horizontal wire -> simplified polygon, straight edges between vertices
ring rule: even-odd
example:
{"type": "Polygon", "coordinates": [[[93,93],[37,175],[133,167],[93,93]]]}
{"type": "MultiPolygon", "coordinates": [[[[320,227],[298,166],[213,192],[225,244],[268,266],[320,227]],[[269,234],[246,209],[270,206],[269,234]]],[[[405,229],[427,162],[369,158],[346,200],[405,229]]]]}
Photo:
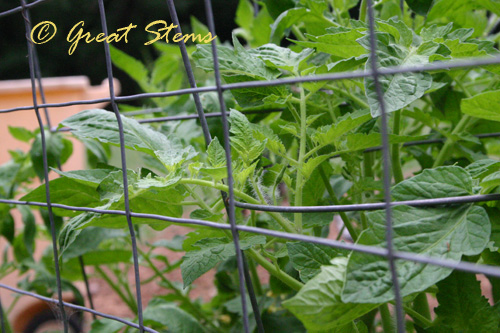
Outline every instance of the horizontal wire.
{"type": "MultiPolygon", "coordinates": [[[[139,123],[152,123],[161,122],[178,121],[185,120],[198,119],[199,118],[197,114],[190,115],[185,115],[171,116],[161,117],[146,119],[134,119],[139,123]]],[[[267,110],[261,110],[243,111],[242,114],[268,114],[278,112],[282,112],[284,109],[271,109],[267,110]]],[[[204,115],[206,118],[221,117],[221,112],[216,112],[212,113],[205,113],[204,115]]],[[[67,132],[71,130],[70,128],[66,127],[56,128],[58,127],[53,127],[51,131],[67,132]]],[[[226,114],[231,114],[227,110],[226,114]]],[[[121,114],[126,116],[123,112],[121,114]]]]}
{"type": "MultiPolygon", "coordinates": [[[[325,212],[342,212],[365,211],[378,210],[386,208],[386,203],[367,203],[361,204],[339,205],[311,206],[282,206],[262,205],[250,204],[236,201],[236,205],[241,208],[270,212],[287,212],[302,213],[325,212]]],[[[494,201],[500,200],[500,194],[485,194],[481,195],[474,195],[454,197],[439,198],[402,201],[392,201],[390,206],[398,206],[405,205],[413,207],[421,207],[446,205],[472,203],[494,201]]]]}
{"type": "MultiPolygon", "coordinates": [[[[284,78],[265,81],[251,81],[221,85],[222,90],[232,90],[246,88],[252,88],[283,85],[287,85],[297,83],[321,81],[333,81],[338,80],[371,77],[371,71],[361,70],[356,71],[328,74],[323,74],[290,78],[284,78]]],[[[456,60],[444,62],[439,61],[431,64],[401,67],[390,67],[381,69],[378,71],[380,75],[390,75],[413,72],[429,71],[453,69],[457,69],[471,67],[493,65],[500,65],[500,55],[492,58],[468,60],[456,60]]],[[[196,93],[213,92],[218,90],[215,86],[210,86],[206,87],[187,88],[174,91],[151,93],[146,93],[124,96],[116,96],[115,102],[126,102],[145,98],[168,97],[196,93]]],[[[68,106],[110,102],[110,98],[102,98],[104,99],[86,100],[81,100],[63,103],[56,103],[38,104],[39,108],[48,107],[55,108],[68,106]]],[[[0,109],[0,113],[7,113],[17,111],[33,110],[33,105],[6,109],[0,109]]]]}
{"type": "MultiPolygon", "coordinates": [[[[97,311],[84,306],[81,306],[63,301],[63,305],[69,308],[86,312],[108,319],[123,323],[128,326],[139,329],[139,325],[125,319],[115,316],[97,311]]],[[[0,288],[6,289],[16,293],[35,298],[51,303],[58,304],[59,300],[47,297],[34,293],[23,290],[0,283],[0,288]]],[[[144,327],[144,330],[151,333],[160,333],[153,329],[144,327]]]]}
{"type": "MultiPolygon", "coordinates": [[[[356,244],[316,237],[260,228],[241,225],[237,225],[237,230],[258,234],[285,239],[307,242],[348,250],[385,257],[387,254],[387,249],[378,247],[356,244]]],[[[500,267],[491,266],[487,265],[473,264],[466,262],[458,262],[446,259],[436,258],[430,257],[409,252],[395,251],[394,257],[400,259],[450,268],[478,274],[483,274],[500,278],[500,267]]],[[[132,217],[150,219],[182,224],[187,224],[205,226],[220,229],[230,230],[230,225],[195,219],[191,219],[177,218],[154,214],[130,212],[132,217]]],[[[52,208],[58,208],[76,211],[80,211],[114,215],[126,215],[125,211],[71,206],[59,204],[52,204],[52,208]]],[[[35,206],[46,207],[47,203],[0,199],[0,203],[4,203],[35,206]]],[[[499,200],[500,194],[490,195],[488,201],[499,200]]],[[[439,199],[429,199],[435,201],[439,199]]],[[[393,205],[398,203],[393,201],[393,205]]],[[[406,203],[411,203],[411,200],[406,203]]]]}
{"type": "MultiPolygon", "coordinates": [[[[16,13],[23,11],[22,10],[22,6],[19,6],[14,8],[0,13],[0,18],[3,17],[16,13]]],[[[51,0],[37,0],[33,2],[26,4],[25,8],[31,8],[36,6],[44,2],[47,2],[51,0]]]]}

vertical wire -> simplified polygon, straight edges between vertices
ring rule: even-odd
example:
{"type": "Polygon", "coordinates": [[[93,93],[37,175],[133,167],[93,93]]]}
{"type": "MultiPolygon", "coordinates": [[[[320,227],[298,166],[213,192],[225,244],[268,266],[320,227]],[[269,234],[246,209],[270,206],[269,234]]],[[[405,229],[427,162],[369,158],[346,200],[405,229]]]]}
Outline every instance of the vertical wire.
{"type": "MultiPolygon", "coordinates": [[[[123,177],[124,195],[124,203],[127,222],[131,239],[134,267],[134,271],[136,290],[138,323],[140,333],[144,333],[142,300],[140,278],[138,258],[137,244],[134,227],[132,222],[129,198],[127,171],[125,148],[125,143],[122,119],[116,103],[113,78],[112,65],[108,43],[103,43],[104,45],[107,73],[109,85],[110,97],[110,101],[117,120],[119,132],[121,163],[123,177]]],[[[105,36],[108,36],[106,17],[103,0],[98,0],[102,29],[105,36]]]]}
{"type": "MultiPolygon", "coordinates": [[[[33,46],[34,63],[35,67],[35,73],[41,98],[43,104],[47,104],[46,97],[43,86],[42,81],[41,69],[38,55],[37,50],[35,46],[33,46]]],[[[80,268],[82,273],[82,277],[84,281],[87,295],[91,309],[94,309],[92,294],[90,292],[88,280],[84,265],[83,256],[78,256],[79,260],[80,268]]],[[[47,107],[44,107],[44,112],[48,128],[52,134],[58,131],[54,128],[52,126],[50,115],[47,107]]],[[[62,167],[59,159],[57,162],[57,166],[60,171],[62,171],[62,167]]],[[[28,20],[30,20],[29,9],[27,9],[26,14],[28,20]]],[[[96,317],[94,313],[93,318],[95,321],[96,317]]]]}
{"type": "MultiPolygon", "coordinates": [[[[199,121],[200,121],[206,145],[208,146],[212,139],[210,134],[209,129],[200,98],[198,93],[192,93],[198,115],[199,121]]],[[[182,57],[189,83],[192,88],[197,88],[197,86],[193,71],[190,62],[186,47],[183,39],[180,39],[178,43],[181,53],[182,57]]],[[[175,31],[177,33],[182,33],[179,22],[175,7],[173,0],[167,0],[167,4],[173,24],[176,26],[175,31]]]]}
{"type": "MultiPolygon", "coordinates": [[[[85,270],[85,266],[83,256],[79,256],[78,258],[82,275],[86,289],[87,296],[89,301],[90,308],[94,310],[95,309],[91,292],[90,291],[89,283],[87,275],[85,270]]],[[[92,316],[94,321],[97,320],[96,316],[93,312],[92,316]]]]}
{"type": "Polygon", "coordinates": [[[259,307],[253,286],[246,257],[245,256],[243,251],[241,251],[242,260],[243,260],[245,280],[250,300],[257,326],[257,333],[263,333],[265,332],[261,316],[259,307]]]}
{"type": "MultiPolygon", "coordinates": [[[[247,266],[245,265],[245,281],[253,310],[257,326],[259,332],[264,332],[263,326],[257,301],[253,287],[251,278],[247,271],[247,266]]],[[[204,136],[206,145],[208,147],[212,140],[208,125],[206,119],[201,101],[198,93],[192,93],[196,108],[204,136]]],[[[186,48],[183,38],[178,42],[187,75],[191,88],[197,88],[197,86],[193,71],[186,48]]],[[[171,18],[175,27],[175,32],[182,34],[182,32],[173,0],[167,0],[167,3],[171,18]]],[[[221,192],[227,211],[229,208],[225,202],[226,197],[225,193],[221,192]]],[[[246,263],[244,254],[242,250],[241,254],[244,264],[246,263]]],[[[215,30],[214,32],[213,31],[215,37],[215,30]]]]}
{"type": "Polygon", "coordinates": [[[384,101],[383,91],[379,81],[379,74],[377,65],[376,40],[374,12],[372,0],[367,0],[367,8],[369,23],[370,51],[370,56],[372,76],[375,86],[377,97],[381,112],[381,130],[382,142],[383,164],[384,168],[383,173],[384,200],[385,202],[386,226],[387,257],[389,264],[395,297],[395,306],[397,322],[397,328],[398,332],[405,332],[404,314],[400,289],[395,262],[393,244],[393,234],[391,208],[392,204],[391,197],[391,176],[390,172],[391,164],[389,150],[389,144],[387,122],[387,116],[384,101]]]}
{"type": "Polygon", "coordinates": [[[0,325],[1,331],[2,333],[6,333],[7,332],[6,329],[4,313],[2,303],[0,297],[0,325]]]}
{"type": "Polygon", "coordinates": [[[50,191],[48,171],[47,148],[44,127],[38,106],[36,92],[35,69],[33,51],[33,47],[29,36],[31,29],[31,24],[27,12],[26,4],[25,0],[21,0],[22,14],[24,18],[27,42],[29,67],[32,92],[33,104],[40,130],[42,149],[43,166],[45,186],[45,192],[51,232],[56,279],[59,310],[60,308],[65,333],[68,333],[68,322],[63,302],[61,280],[59,264],[59,259],[56,236],[55,225],[50,196],[50,191]]]}
{"type": "MultiPolygon", "coordinates": [[[[219,66],[217,48],[215,41],[214,39],[211,44],[212,46],[212,53],[214,65],[214,71],[217,90],[220,107],[222,115],[222,122],[224,137],[224,145],[227,164],[228,197],[227,213],[231,227],[231,231],[235,248],[238,270],[239,286],[241,297],[243,325],[245,332],[249,333],[248,311],[247,307],[244,281],[244,265],[239,240],[239,235],[236,227],[235,214],[234,184],[233,180],[231,158],[231,150],[229,138],[229,132],[228,121],[226,111],[226,107],[223,95],[219,66]]],[[[211,0],[205,0],[205,6],[209,31],[215,36],[215,27],[211,0]]]]}

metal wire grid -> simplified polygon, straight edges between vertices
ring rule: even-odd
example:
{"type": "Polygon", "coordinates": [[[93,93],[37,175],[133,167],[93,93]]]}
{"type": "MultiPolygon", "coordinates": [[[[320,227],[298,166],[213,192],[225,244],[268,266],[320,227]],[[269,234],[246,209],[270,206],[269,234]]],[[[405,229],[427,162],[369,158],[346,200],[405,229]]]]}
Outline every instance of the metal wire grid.
{"type": "MultiPolygon", "coordinates": [[[[369,24],[371,70],[291,78],[228,84],[222,84],[218,64],[217,49],[213,41],[212,46],[216,86],[197,88],[193,72],[182,39],[179,45],[191,88],[173,91],[117,97],[114,92],[112,67],[108,44],[104,43],[105,55],[110,94],[109,98],[90,100],[82,100],[63,103],[45,103],[38,59],[34,45],[29,40],[31,25],[29,17],[29,9],[46,1],[40,0],[27,4],[24,0],[20,0],[21,6],[0,13],[0,18],[15,13],[21,13],[24,19],[28,49],[28,57],[33,99],[33,105],[0,110],[0,114],[4,113],[31,110],[35,110],[41,133],[47,203],[0,199],[0,204],[11,204],[44,207],[48,209],[53,243],[54,259],[58,257],[53,218],[52,207],[78,211],[122,215],[127,219],[132,244],[138,313],[138,324],[124,319],[94,310],[91,302],[91,308],[63,302],[58,260],[54,260],[57,285],[57,299],[49,298],[2,284],[0,288],[46,301],[58,305],[62,315],[64,326],[64,331],[68,333],[68,323],[65,311],[65,307],[87,312],[97,316],[114,320],[138,329],[142,332],[157,332],[144,326],[142,312],[140,281],[137,247],[132,221],[134,217],[167,221],[182,224],[207,226],[231,231],[236,251],[245,332],[249,332],[248,311],[245,298],[247,293],[251,301],[258,331],[264,332],[257,303],[243,253],[240,249],[238,232],[242,231],[286,239],[307,242],[386,257],[391,271],[395,297],[395,306],[398,332],[404,332],[404,317],[395,263],[396,259],[435,265],[468,272],[482,274],[500,278],[500,268],[492,266],[438,259],[407,252],[394,251],[392,247],[392,234],[391,207],[399,205],[422,206],[429,206],[491,201],[500,201],[500,194],[478,195],[395,202],[391,201],[390,192],[390,164],[387,128],[387,116],[384,108],[383,93],[378,78],[382,75],[392,75],[400,73],[463,68],[496,64],[500,64],[500,57],[484,59],[433,63],[423,66],[399,67],[381,69],[377,67],[373,5],[372,0],[367,0],[369,24]],[[196,119],[200,121],[207,146],[211,139],[206,117],[221,117],[224,135],[224,145],[227,161],[231,160],[227,114],[222,95],[223,91],[242,88],[292,84],[299,84],[303,82],[362,78],[373,77],[382,113],[381,121],[382,146],[366,151],[382,150],[384,175],[384,203],[301,207],[284,207],[248,204],[236,201],[234,196],[231,163],[227,163],[228,171],[227,183],[229,192],[220,194],[225,198],[226,208],[230,224],[222,224],[194,219],[175,218],[160,215],[131,212],[129,206],[123,129],[117,103],[146,98],[174,96],[192,93],[198,114],[191,116],[176,116],[139,120],[144,123],[190,119],[196,119]],[[48,183],[48,166],[46,152],[47,147],[43,129],[44,125],[39,110],[44,107],[47,127],[54,132],[47,109],[67,106],[91,104],[110,101],[120,132],[120,150],[124,185],[125,211],[109,210],[54,204],[50,202],[50,187],[48,183]],[[235,224],[234,207],[273,212],[330,212],[363,211],[381,209],[386,209],[386,234],[387,248],[382,248],[341,242],[327,239],[235,224]],[[218,92],[221,113],[204,114],[198,94],[212,91],[218,92]],[[38,103],[36,95],[37,85],[42,99],[42,103],[38,103]]],[[[210,0],[204,0],[209,30],[215,36],[213,11],[210,0]]],[[[173,0],[166,0],[173,24],[179,25],[176,32],[181,32],[173,0]]],[[[106,14],[103,0],[98,0],[102,29],[107,36],[106,14]]],[[[407,143],[403,146],[438,143],[443,139],[430,139],[407,143]]],[[[0,301],[0,325],[2,332],[6,332],[5,320],[0,301]]],[[[500,133],[479,134],[478,138],[499,137],[500,133]]],[[[82,274],[86,281],[84,264],[81,260],[82,274]]],[[[89,301],[93,300],[89,292],[89,301]]],[[[281,110],[269,110],[275,112],[281,110]]]]}

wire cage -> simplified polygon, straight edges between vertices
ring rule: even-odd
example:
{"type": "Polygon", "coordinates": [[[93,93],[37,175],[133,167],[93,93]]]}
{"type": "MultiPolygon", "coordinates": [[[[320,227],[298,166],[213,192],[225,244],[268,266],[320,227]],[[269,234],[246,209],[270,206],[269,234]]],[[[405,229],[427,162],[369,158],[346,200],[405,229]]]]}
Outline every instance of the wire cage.
{"type": "MultiPolygon", "coordinates": [[[[48,208],[54,258],[59,258],[52,208],[126,216],[132,247],[136,291],[138,323],[94,310],[94,308],[63,302],[59,261],[54,260],[57,283],[57,298],[50,298],[2,284],[0,288],[55,304],[61,312],[65,332],[69,331],[67,309],[73,309],[90,313],[97,316],[117,321],[143,332],[157,332],[144,325],[138,257],[137,242],[132,220],[138,218],[167,221],[187,225],[197,225],[229,230],[232,235],[236,252],[244,331],[249,332],[248,312],[246,297],[249,297],[259,332],[263,332],[262,323],[245,256],[240,246],[239,232],[246,232],[291,240],[313,243],[351,251],[356,251],[386,258],[391,272],[398,332],[405,332],[404,312],[395,262],[401,260],[433,265],[500,278],[500,268],[492,266],[434,258],[408,252],[395,251],[393,247],[393,233],[391,215],[391,208],[400,205],[422,207],[492,201],[500,201],[500,194],[475,195],[406,201],[391,201],[391,186],[389,140],[387,124],[387,113],[384,106],[383,93],[379,77],[404,73],[451,69],[462,69],[471,67],[500,64],[500,56],[483,59],[441,62],[403,67],[379,68],[377,62],[373,0],[367,0],[371,70],[356,71],[292,78],[223,84],[219,67],[216,43],[212,41],[212,55],[214,60],[215,86],[198,87],[183,39],[178,44],[191,88],[157,93],[147,93],[125,96],[116,96],[109,45],[104,42],[104,48],[110,97],[96,100],[79,100],[62,103],[46,103],[42,84],[40,66],[34,44],[30,40],[29,34],[32,28],[29,12],[48,0],[37,0],[30,3],[20,0],[20,6],[0,13],[0,20],[9,15],[22,15],[25,26],[33,105],[0,110],[0,114],[34,110],[39,124],[43,154],[44,183],[49,184],[49,171],[47,153],[47,142],[43,128],[47,127],[54,131],[66,131],[66,128],[57,128],[51,124],[47,108],[51,108],[109,102],[115,115],[120,134],[120,151],[125,207],[124,211],[79,207],[50,203],[51,187],[46,185],[46,203],[1,199],[0,204],[28,205],[48,208]],[[123,126],[118,107],[119,103],[147,98],[192,95],[197,111],[197,115],[164,117],[138,120],[144,123],[191,119],[199,119],[206,144],[212,140],[206,118],[219,117],[223,127],[223,144],[227,161],[231,161],[228,119],[228,113],[223,96],[223,91],[254,87],[288,85],[316,81],[330,81],[371,77],[374,81],[378,102],[381,108],[381,124],[382,146],[366,150],[382,150],[384,202],[346,205],[316,206],[279,206],[250,204],[236,201],[233,189],[233,172],[231,163],[227,163],[227,179],[228,193],[222,192],[230,224],[222,224],[201,220],[132,212],[130,208],[123,126]],[[329,239],[235,224],[235,207],[258,211],[298,213],[329,212],[333,213],[378,210],[386,210],[386,248],[347,243],[329,239]],[[216,91],[221,112],[213,113],[204,113],[199,94],[216,91]],[[41,119],[45,112],[46,122],[41,119]],[[36,95],[40,92],[41,100],[36,95]]],[[[212,35],[216,35],[212,4],[210,0],[204,0],[208,27],[212,35]]],[[[182,33],[173,0],[167,0],[166,5],[170,13],[173,24],[177,25],[176,32],[182,33]]],[[[108,36],[104,0],[98,0],[100,20],[104,34],[108,36]]],[[[443,139],[431,139],[405,143],[404,146],[439,143],[443,139]]],[[[6,326],[0,302],[0,321],[2,332],[6,332],[6,326]]],[[[500,133],[479,134],[478,138],[497,137],[500,133]]]]}

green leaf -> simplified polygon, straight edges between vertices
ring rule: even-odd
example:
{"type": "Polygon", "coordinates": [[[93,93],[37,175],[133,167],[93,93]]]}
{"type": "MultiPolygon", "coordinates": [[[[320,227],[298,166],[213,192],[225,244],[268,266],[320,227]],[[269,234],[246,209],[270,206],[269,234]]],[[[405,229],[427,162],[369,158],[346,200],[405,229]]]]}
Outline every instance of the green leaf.
{"type": "Polygon", "coordinates": [[[319,273],[322,265],[329,265],[331,260],[338,255],[339,252],[333,247],[303,242],[287,242],[286,245],[290,259],[294,268],[299,271],[301,280],[306,283],[319,273]]]}
{"type": "Polygon", "coordinates": [[[207,150],[208,158],[209,161],[211,166],[216,168],[221,167],[225,167],[226,165],[226,156],[224,148],[221,145],[217,137],[214,137],[212,141],[210,143],[207,150]]]}
{"type": "Polygon", "coordinates": [[[92,323],[90,333],[102,333],[100,332],[116,333],[123,329],[126,325],[117,321],[105,318],[102,318],[97,320],[92,321],[92,323]]]}
{"type": "Polygon", "coordinates": [[[118,68],[122,70],[133,79],[138,83],[142,90],[146,92],[150,92],[149,79],[149,72],[147,68],[138,60],[132,57],[121,51],[112,45],[110,45],[110,51],[111,59],[114,65],[118,68]]]}
{"type": "Polygon", "coordinates": [[[252,4],[247,0],[239,0],[238,6],[236,11],[236,15],[235,22],[242,28],[246,30],[250,30],[253,24],[254,16],[254,9],[252,4]]]}
{"type": "Polygon", "coordinates": [[[16,184],[16,179],[20,170],[21,172],[22,165],[18,163],[13,160],[10,160],[0,166],[0,198],[10,198],[12,194],[11,191],[15,190],[16,184]]]}
{"type": "Polygon", "coordinates": [[[176,235],[171,239],[161,239],[157,241],[152,244],[153,247],[163,247],[168,249],[172,251],[179,252],[183,251],[183,246],[182,248],[183,242],[187,238],[181,235],[176,235]]]}
{"type": "Polygon", "coordinates": [[[155,154],[158,159],[168,171],[173,173],[181,167],[181,165],[197,156],[199,152],[196,152],[192,146],[187,146],[189,147],[181,148],[171,147],[170,149],[166,150],[155,151],[155,154]]]}
{"type": "MultiPolygon", "coordinates": [[[[72,152],[72,142],[66,139],[59,133],[52,133],[48,131],[45,131],[45,138],[48,167],[56,167],[60,164],[64,164],[71,154],[72,152]]],[[[35,172],[40,179],[44,178],[43,154],[42,147],[41,134],[37,135],[30,151],[30,155],[35,172]]]]}
{"type": "Polygon", "coordinates": [[[231,135],[231,146],[237,151],[244,162],[248,165],[260,156],[265,148],[266,142],[262,142],[254,138],[251,124],[246,117],[246,116],[237,110],[231,109],[230,117],[229,120],[231,125],[230,129],[231,135]]]}
{"type": "MultiPolygon", "coordinates": [[[[275,69],[272,69],[266,66],[263,60],[262,60],[254,54],[248,51],[240,44],[236,38],[233,37],[234,49],[226,46],[218,46],[217,48],[220,71],[223,76],[236,75],[240,75],[255,79],[256,80],[271,80],[276,78],[281,73],[275,69]]],[[[206,71],[209,72],[213,71],[213,57],[210,45],[201,45],[199,44],[196,51],[192,55],[197,66],[206,71]]]]}
{"type": "Polygon", "coordinates": [[[195,333],[205,332],[205,330],[193,316],[180,308],[177,304],[168,302],[159,298],[153,298],[144,311],[144,319],[145,325],[150,326],[150,325],[154,328],[159,329],[163,332],[166,328],[170,332],[195,333]]]}
{"type": "Polygon", "coordinates": [[[23,127],[18,127],[8,126],[9,133],[16,139],[23,142],[28,142],[35,138],[35,134],[29,130],[23,127]]]}
{"type": "MultiPolygon", "coordinates": [[[[373,132],[368,134],[360,133],[354,133],[347,135],[346,140],[339,142],[338,147],[339,153],[344,153],[361,150],[381,146],[382,142],[380,133],[373,132]]],[[[389,134],[389,144],[396,144],[414,141],[418,140],[422,140],[426,138],[426,136],[413,136],[397,135],[389,134]]]]}
{"type": "Polygon", "coordinates": [[[299,72],[299,67],[306,62],[307,59],[313,54],[314,50],[310,49],[304,49],[299,54],[287,48],[281,47],[274,44],[266,44],[256,49],[252,50],[251,52],[260,58],[265,61],[266,65],[275,68],[289,71],[293,73],[299,72]]]}
{"type": "MultiPolygon", "coordinates": [[[[100,195],[96,192],[97,184],[90,183],[93,185],[81,183],[83,182],[70,178],[62,177],[50,181],[49,184],[51,199],[52,204],[59,204],[82,207],[97,207],[100,203],[100,195]]],[[[46,195],[45,184],[43,184],[20,199],[24,201],[41,202],[46,202],[46,195]]],[[[81,213],[69,210],[57,208],[53,208],[54,214],[61,216],[75,216],[81,213]]]]}
{"type": "Polygon", "coordinates": [[[101,265],[105,265],[121,263],[130,263],[132,259],[132,253],[130,250],[108,249],[100,249],[96,250],[90,251],[83,255],[83,257],[85,264],[90,266],[101,265]]]}
{"type": "MultiPolygon", "coordinates": [[[[470,273],[455,271],[446,279],[437,284],[439,291],[436,295],[439,305],[435,310],[437,317],[435,331],[440,332],[471,332],[484,333],[497,331],[500,322],[500,318],[496,309],[488,304],[488,300],[482,295],[480,284],[475,275],[470,273]]],[[[434,332],[434,328],[430,332],[434,332]]]]}
{"type": "MultiPolygon", "coordinates": [[[[102,241],[109,239],[125,236],[127,235],[121,230],[92,227],[81,230],[81,229],[72,229],[69,223],[63,229],[59,235],[60,255],[64,261],[83,255],[96,250],[102,241]]],[[[86,262],[87,265],[90,264],[86,262]]]]}
{"type": "Polygon", "coordinates": [[[429,13],[427,18],[429,22],[436,20],[440,20],[441,18],[446,17],[451,19],[455,18],[459,18],[463,15],[471,14],[474,9],[486,9],[491,11],[497,15],[500,15],[500,1],[496,0],[434,0],[434,3],[429,13]]]}
{"type": "MultiPolygon", "coordinates": [[[[115,114],[106,110],[96,109],[92,109],[83,111],[64,120],[61,124],[72,129],[72,133],[79,138],[96,139],[104,143],[109,143],[115,146],[120,146],[119,133],[117,121],[115,114]]],[[[166,136],[124,116],[120,116],[123,123],[123,130],[126,148],[139,151],[144,152],[156,158],[155,151],[167,151],[172,148],[172,145],[166,136]]]]}
{"type": "MultiPolygon", "coordinates": [[[[397,206],[392,209],[394,240],[394,250],[412,252],[431,257],[459,261],[463,255],[477,255],[486,247],[490,237],[491,227],[488,216],[483,208],[469,204],[457,207],[419,208],[404,206],[397,206]]],[[[360,303],[385,302],[393,298],[391,274],[385,258],[353,252],[349,260],[346,277],[346,283],[342,297],[344,301],[360,303]]],[[[472,177],[463,169],[455,165],[428,170],[395,186],[391,192],[395,200],[406,200],[461,196],[472,194],[472,177]]],[[[433,284],[447,277],[452,270],[446,268],[397,260],[396,266],[401,284],[401,291],[403,296],[424,290],[433,284]]],[[[358,244],[385,247],[385,236],[386,222],[385,211],[374,211],[366,214],[369,226],[360,236],[358,244]]]]}
{"type": "Polygon", "coordinates": [[[496,90],[483,93],[476,95],[470,98],[462,99],[461,104],[461,109],[463,113],[474,117],[483,119],[496,121],[500,121],[500,90],[496,90]]]}
{"type": "Polygon", "coordinates": [[[417,14],[425,16],[428,12],[433,4],[433,0],[406,0],[407,5],[417,14]]]}
{"type": "Polygon", "coordinates": [[[394,200],[400,201],[451,197],[473,195],[472,184],[472,180],[470,174],[462,168],[457,166],[445,166],[432,169],[426,169],[420,174],[404,181],[395,186],[391,192],[394,200]]]}
{"type": "Polygon", "coordinates": [[[352,113],[349,113],[339,119],[336,124],[328,125],[318,128],[311,138],[321,146],[330,144],[334,144],[335,140],[339,139],[343,135],[356,128],[362,124],[373,118],[367,110],[363,110],[361,111],[356,111],[352,113]]]}
{"type": "Polygon", "coordinates": [[[0,235],[4,236],[8,241],[12,244],[14,240],[15,228],[14,220],[11,214],[8,213],[0,215],[0,235]]]}
{"type": "Polygon", "coordinates": [[[498,161],[490,159],[485,159],[477,161],[476,161],[467,166],[465,169],[472,177],[472,178],[477,179],[475,178],[481,179],[495,171],[500,169],[500,161],[498,161]]]}
{"type": "MultiPolygon", "coordinates": [[[[464,205],[456,208],[417,208],[406,206],[395,206],[392,211],[394,237],[393,242],[395,251],[407,251],[434,258],[459,261],[463,255],[476,255],[482,252],[489,240],[491,228],[488,216],[483,208],[470,205],[464,205]]],[[[363,303],[388,302],[394,298],[392,287],[392,279],[387,260],[382,257],[353,252],[349,259],[346,277],[346,282],[342,297],[343,301],[348,302],[363,303]]],[[[398,260],[396,263],[401,293],[403,297],[426,289],[437,282],[445,278],[451,273],[451,269],[430,265],[398,260]]],[[[386,246],[385,238],[386,222],[385,211],[377,211],[366,214],[369,226],[359,237],[358,244],[382,247],[386,246]]]]}
{"type": "Polygon", "coordinates": [[[262,142],[266,142],[266,148],[275,154],[282,156],[286,156],[286,149],[281,140],[279,136],[274,133],[272,129],[266,126],[262,126],[257,124],[251,124],[253,129],[253,135],[255,139],[262,142]]]}
{"type": "Polygon", "coordinates": [[[23,238],[26,249],[30,255],[33,255],[35,247],[35,243],[36,231],[37,231],[35,222],[35,218],[30,208],[27,206],[18,205],[17,208],[21,212],[23,223],[24,223],[23,238]]]}
{"type": "Polygon", "coordinates": [[[102,182],[112,171],[116,171],[119,169],[101,169],[81,170],[77,170],[64,172],[53,168],[52,170],[57,173],[61,176],[68,178],[80,183],[93,187],[97,189],[98,184],[102,182]]]}
{"type": "MultiPolygon", "coordinates": [[[[232,83],[245,82],[259,80],[272,80],[280,75],[280,71],[266,66],[263,60],[258,57],[244,48],[235,36],[233,36],[234,50],[226,46],[218,46],[218,58],[221,74],[228,84],[232,83]]],[[[280,86],[268,86],[266,87],[249,87],[240,89],[232,90],[231,93],[240,105],[244,107],[258,106],[263,104],[263,99],[271,95],[284,96],[288,95],[287,88],[280,86]]],[[[213,71],[213,58],[210,45],[197,45],[197,51],[193,53],[193,57],[197,66],[208,72],[213,71]]]]}
{"type": "Polygon", "coordinates": [[[320,273],[306,283],[304,287],[293,297],[283,302],[283,306],[299,318],[307,329],[311,331],[330,331],[341,327],[350,323],[378,306],[377,304],[356,304],[344,303],[340,298],[344,282],[344,275],[348,259],[339,257],[332,260],[331,265],[323,266],[320,273]]]}
{"type": "Polygon", "coordinates": [[[319,52],[324,52],[340,58],[345,58],[358,57],[367,53],[367,51],[356,41],[364,35],[361,32],[355,29],[351,30],[317,36],[308,35],[307,37],[312,41],[294,41],[295,44],[305,47],[314,48],[319,52]]]}
{"type": "MultiPolygon", "coordinates": [[[[235,255],[235,253],[233,241],[227,238],[205,238],[196,242],[193,246],[200,249],[187,252],[181,265],[181,270],[185,288],[192,284],[192,282],[214,267],[220,262],[226,260],[235,255]]],[[[251,236],[249,237],[240,239],[240,246],[242,250],[246,250],[255,245],[265,244],[266,240],[265,236],[251,236]]]]}
{"type": "Polygon", "coordinates": [[[331,156],[329,155],[322,155],[308,159],[306,163],[303,164],[302,169],[298,170],[304,175],[304,180],[307,180],[312,174],[319,166],[322,163],[327,160],[331,158],[331,156]]]}
{"type": "Polygon", "coordinates": [[[279,46],[281,39],[285,36],[285,32],[293,25],[298,23],[302,23],[306,29],[307,32],[313,35],[319,35],[324,34],[325,29],[334,25],[327,20],[323,15],[323,13],[316,13],[306,8],[292,8],[281,13],[274,22],[271,27],[271,42],[279,46]]]}
{"type": "MultiPolygon", "coordinates": [[[[391,34],[386,32],[377,32],[377,66],[382,69],[384,68],[425,64],[429,63],[429,56],[435,53],[435,49],[425,47],[419,47],[419,45],[408,44],[411,31],[402,22],[391,20],[379,23],[380,28],[384,24],[385,30],[389,30],[388,27],[392,27],[391,34]],[[396,30],[399,35],[399,42],[394,36],[396,30]]],[[[379,81],[384,93],[384,103],[386,112],[391,112],[399,110],[423,96],[428,89],[432,87],[432,76],[428,73],[416,72],[418,73],[401,73],[385,76],[380,76],[379,81]]],[[[375,117],[381,114],[380,108],[373,78],[367,77],[365,80],[365,89],[372,115],[375,117]]],[[[368,50],[370,49],[369,35],[358,39],[361,45],[368,50]]],[[[369,58],[365,66],[368,71],[371,67],[371,61],[369,58]]],[[[439,46],[435,43],[435,48],[439,46]]]]}
{"type": "Polygon", "coordinates": [[[496,171],[483,178],[481,182],[480,181],[480,186],[483,188],[482,193],[488,193],[495,188],[495,187],[500,186],[500,171],[496,171]]]}
{"type": "MultiPolygon", "coordinates": [[[[365,63],[367,58],[364,56],[359,57],[351,57],[346,59],[342,59],[336,62],[309,69],[310,70],[306,70],[301,74],[306,74],[315,75],[336,73],[356,70],[360,65],[365,63]]],[[[304,82],[303,84],[304,88],[308,90],[312,93],[316,92],[324,86],[330,82],[324,80],[323,81],[313,82],[304,82]]]]}

